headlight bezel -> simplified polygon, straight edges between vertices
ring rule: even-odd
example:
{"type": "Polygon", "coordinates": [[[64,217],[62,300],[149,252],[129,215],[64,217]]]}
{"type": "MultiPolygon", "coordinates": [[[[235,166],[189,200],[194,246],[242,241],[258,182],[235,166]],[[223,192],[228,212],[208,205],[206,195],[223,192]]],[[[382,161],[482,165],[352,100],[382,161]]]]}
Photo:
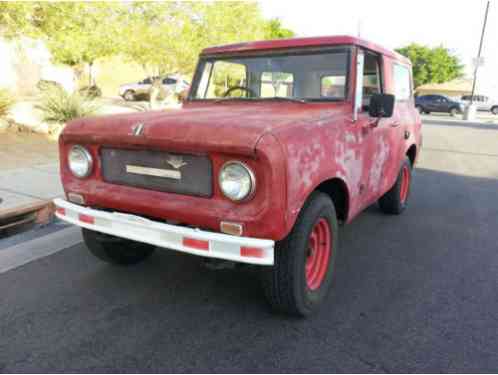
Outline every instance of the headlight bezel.
{"type": "Polygon", "coordinates": [[[254,197],[256,190],[257,181],[256,180],[256,176],[253,170],[250,166],[243,162],[238,160],[229,160],[222,165],[219,171],[218,176],[218,183],[220,190],[224,197],[225,197],[231,201],[237,203],[245,202],[250,200],[254,197]],[[222,181],[222,176],[225,169],[231,165],[236,165],[243,168],[248,174],[251,186],[247,194],[241,198],[235,198],[229,195],[224,191],[222,181]]]}
{"type": "Polygon", "coordinates": [[[73,145],[70,149],[67,155],[67,159],[68,167],[73,176],[82,179],[86,178],[92,174],[94,163],[93,158],[91,154],[88,149],[81,145],[73,145]],[[71,166],[71,154],[76,151],[77,152],[81,152],[85,159],[87,163],[87,167],[85,173],[81,174],[75,171],[71,166]]]}

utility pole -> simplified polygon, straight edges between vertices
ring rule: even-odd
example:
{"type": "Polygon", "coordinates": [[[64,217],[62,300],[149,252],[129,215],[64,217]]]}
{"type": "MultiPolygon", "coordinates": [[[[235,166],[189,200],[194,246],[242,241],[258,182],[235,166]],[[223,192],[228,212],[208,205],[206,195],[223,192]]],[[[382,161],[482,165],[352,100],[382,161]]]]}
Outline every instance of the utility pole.
{"type": "Polygon", "coordinates": [[[475,66],[473,81],[471,99],[470,105],[473,105],[475,90],[477,77],[478,69],[480,65],[481,61],[480,61],[483,44],[484,37],[486,28],[489,10],[490,5],[490,1],[488,0],[486,8],[483,26],[481,36],[478,54],[475,66]]]}

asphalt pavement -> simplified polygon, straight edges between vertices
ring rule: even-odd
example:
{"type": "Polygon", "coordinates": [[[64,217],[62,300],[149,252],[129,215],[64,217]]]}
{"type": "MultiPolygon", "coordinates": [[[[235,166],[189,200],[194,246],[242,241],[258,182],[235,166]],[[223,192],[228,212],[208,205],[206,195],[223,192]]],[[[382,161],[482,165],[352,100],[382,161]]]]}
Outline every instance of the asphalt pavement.
{"type": "MultiPolygon", "coordinates": [[[[45,232],[36,244],[31,237],[26,244],[40,248],[38,259],[18,263],[0,273],[0,371],[11,372],[369,372],[497,372],[498,365],[498,131],[496,127],[455,126],[431,123],[424,126],[424,150],[414,177],[409,208],[402,216],[385,216],[373,205],[351,224],[341,228],[335,287],[321,311],[310,319],[298,319],[272,314],[265,303],[256,272],[251,268],[212,271],[203,266],[199,258],[165,250],[157,251],[148,261],[135,267],[117,268],[100,262],[89,254],[70,228],[45,232]]],[[[22,247],[22,242],[0,249],[0,264],[4,253],[22,247]]]]}

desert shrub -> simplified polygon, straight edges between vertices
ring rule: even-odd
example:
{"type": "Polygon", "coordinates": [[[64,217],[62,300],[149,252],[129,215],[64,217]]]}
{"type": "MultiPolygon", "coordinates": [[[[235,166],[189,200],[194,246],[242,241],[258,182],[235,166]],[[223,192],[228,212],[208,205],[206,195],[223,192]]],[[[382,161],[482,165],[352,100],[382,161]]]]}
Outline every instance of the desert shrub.
{"type": "Polygon", "coordinates": [[[14,99],[12,95],[8,90],[4,89],[0,89],[0,117],[3,117],[7,115],[10,109],[14,103],[14,99]]]}
{"type": "Polygon", "coordinates": [[[83,117],[94,115],[97,111],[98,107],[94,100],[86,96],[83,96],[77,92],[71,94],[59,87],[50,87],[44,91],[40,103],[35,107],[41,111],[43,120],[50,123],[65,123],[73,119],[83,117]]]}

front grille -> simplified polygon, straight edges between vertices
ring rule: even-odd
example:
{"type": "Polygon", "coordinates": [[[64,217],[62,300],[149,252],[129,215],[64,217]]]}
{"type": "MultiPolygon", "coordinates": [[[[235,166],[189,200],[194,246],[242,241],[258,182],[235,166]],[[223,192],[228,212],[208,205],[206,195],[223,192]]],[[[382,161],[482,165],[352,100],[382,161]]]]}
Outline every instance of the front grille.
{"type": "Polygon", "coordinates": [[[174,154],[160,151],[142,150],[130,150],[111,148],[101,148],[102,174],[104,181],[111,183],[158,191],[206,197],[210,197],[212,193],[212,167],[210,159],[206,156],[201,156],[181,154],[174,154]]]}

